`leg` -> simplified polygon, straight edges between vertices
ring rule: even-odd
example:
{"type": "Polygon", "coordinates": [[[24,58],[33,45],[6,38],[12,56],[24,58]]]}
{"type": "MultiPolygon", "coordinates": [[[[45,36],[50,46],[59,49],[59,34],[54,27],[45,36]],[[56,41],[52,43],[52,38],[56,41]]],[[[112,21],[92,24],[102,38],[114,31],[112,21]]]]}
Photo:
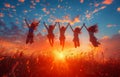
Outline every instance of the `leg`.
{"type": "Polygon", "coordinates": [[[64,44],[65,40],[63,40],[62,43],[62,51],[64,48],[64,44]]]}
{"type": "Polygon", "coordinates": [[[49,40],[50,45],[52,46],[51,39],[52,38],[48,38],[49,40]]]}
{"type": "Polygon", "coordinates": [[[75,40],[74,43],[75,48],[77,48],[77,45],[75,40]]]}
{"type": "Polygon", "coordinates": [[[52,47],[54,44],[54,38],[52,38],[51,42],[52,40],[52,47]]]}
{"type": "Polygon", "coordinates": [[[30,43],[31,45],[34,41],[33,42],[33,37],[31,37],[30,39],[30,43]]]}
{"type": "Polygon", "coordinates": [[[62,40],[60,40],[60,44],[62,47],[62,40]]]}
{"type": "Polygon", "coordinates": [[[79,48],[80,44],[79,40],[78,39],[78,41],[77,43],[79,48]]]}
{"type": "Polygon", "coordinates": [[[29,42],[29,37],[27,37],[26,42],[27,45],[29,42]]]}

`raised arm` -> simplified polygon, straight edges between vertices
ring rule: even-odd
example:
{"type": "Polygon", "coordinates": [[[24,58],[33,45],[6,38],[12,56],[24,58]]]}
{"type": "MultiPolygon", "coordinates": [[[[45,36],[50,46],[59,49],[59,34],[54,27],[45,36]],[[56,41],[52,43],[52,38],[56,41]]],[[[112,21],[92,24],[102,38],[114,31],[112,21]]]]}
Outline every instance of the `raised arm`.
{"type": "Polygon", "coordinates": [[[88,32],[88,29],[85,25],[85,23],[83,23],[83,25],[86,29],[88,32]]]}
{"type": "Polygon", "coordinates": [[[58,22],[55,22],[54,27],[55,29],[55,27],[57,23],[58,22]]]}
{"type": "Polygon", "coordinates": [[[60,23],[58,21],[59,31],[60,29],[60,23]]]}
{"type": "Polygon", "coordinates": [[[45,22],[43,22],[44,25],[47,30],[48,30],[48,28],[45,22]]]}
{"type": "Polygon", "coordinates": [[[72,28],[70,24],[71,31],[72,30],[74,32],[73,28],[72,28]]]}
{"type": "Polygon", "coordinates": [[[79,29],[82,30],[82,28],[85,26],[83,26],[79,29]]]}
{"type": "Polygon", "coordinates": [[[40,21],[40,19],[38,23],[39,25],[40,21]]]}
{"type": "Polygon", "coordinates": [[[65,29],[66,30],[70,24],[71,23],[68,23],[65,29]]]}
{"type": "Polygon", "coordinates": [[[25,18],[25,24],[26,22],[28,29],[30,27],[26,19],[25,18]]]}

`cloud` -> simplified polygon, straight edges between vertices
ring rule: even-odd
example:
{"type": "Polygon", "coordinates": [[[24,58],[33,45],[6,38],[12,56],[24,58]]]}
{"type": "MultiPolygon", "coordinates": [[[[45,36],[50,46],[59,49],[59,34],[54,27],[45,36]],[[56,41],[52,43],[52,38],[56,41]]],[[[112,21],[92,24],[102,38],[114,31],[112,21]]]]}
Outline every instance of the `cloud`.
{"type": "Polygon", "coordinates": [[[0,26],[6,26],[6,25],[4,21],[0,19],[0,26]]]}
{"type": "Polygon", "coordinates": [[[80,22],[80,16],[78,15],[76,16],[72,19],[71,20],[69,15],[66,15],[65,17],[64,15],[62,19],[57,19],[57,18],[53,21],[57,22],[66,23],[70,23],[72,25],[76,23],[80,22]]]}
{"type": "Polygon", "coordinates": [[[118,32],[120,35],[120,30],[118,32]]]}
{"type": "Polygon", "coordinates": [[[116,27],[118,25],[114,24],[108,24],[107,26],[108,28],[112,27],[116,27]]]}
{"type": "Polygon", "coordinates": [[[23,3],[24,2],[26,1],[24,0],[18,0],[18,1],[23,3]]]}
{"type": "Polygon", "coordinates": [[[5,3],[4,6],[8,8],[12,7],[11,6],[9,3],[5,3]]]}
{"type": "Polygon", "coordinates": [[[0,13],[0,17],[4,17],[4,14],[2,13],[0,13]]]}
{"type": "Polygon", "coordinates": [[[93,14],[98,12],[98,11],[102,10],[106,8],[106,6],[101,6],[100,8],[96,8],[93,12],[93,14]]]}
{"type": "Polygon", "coordinates": [[[118,6],[117,11],[120,12],[120,7],[119,8],[118,6]]]}
{"type": "Polygon", "coordinates": [[[10,28],[8,28],[5,22],[1,20],[0,21],[0,37],[5,38],[10,40],[14,40],[22,38],[24,35],[24,30],[23,32],[19,26],[17,26],[16,22],[10,22],[10,28]]]}
{"type": "Polygon", "coordinates": [[[109,5],[113,3],[113,0],[105,0],[101,3],[104,4],[109,5]]]}
{"type": "Polygon", "coordinates": [[[104,36],[103,35],[102,40],[106,40],[111,38],[108,36],[104,36]]]}
{"type": "Polygon", "coordinates": [[[101,44],[103,48],[104,49],[106,49],[104,51],[105,53],[111,55],[109,56],[114,56],[114,57],[119,55],[120,57],[119,52],[120,54],[120,34],[116,34],[111,37],[107,36],[104,36],[104,39],[101,39],[101,44]]]}
{"type": "Polygon", "coordinates": [[[88,19],[91,19],[95,13],[96,13],[106,8],[106,6],[102,6],[98,8],[96,8],[91,12],[90,13],[87,9],[85,17],[88,19]]]}
{"type": "Polygon", "coordinates": [[[48,9],[44,8],[41,10],[47,14],[51,13],[50,12],[46,10],[48,9]]]}
{"type": "Polygon", "coordinates": [[[36,0],[36,2],[40,2],[40,0],[36,0]]]}
{"type": "Polygon", "coordinates": [[[99,3],[95,3],[94,6],[97,7],[101,4],[99,3]]]}
{"type": "Polygon", "coordinates": [[[80,0],[80,3],[83,3],[84,1],[85,0],[80,0]]]}
{"type": "Polygon", "coordinates": [[[28,13],[28,10],[23,10],[24,15],[26,13],[28,13]]]}

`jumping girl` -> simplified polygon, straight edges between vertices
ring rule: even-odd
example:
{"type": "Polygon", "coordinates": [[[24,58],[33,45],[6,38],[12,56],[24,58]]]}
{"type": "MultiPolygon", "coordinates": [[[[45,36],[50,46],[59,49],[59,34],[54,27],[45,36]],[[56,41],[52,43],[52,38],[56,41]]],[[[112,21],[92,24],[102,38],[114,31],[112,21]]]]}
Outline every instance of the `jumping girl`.
{"type": "Polygon", "coordinates": [[[75,48],[76,48],[80,46],[79,39],[79,35],[81,32],[82,27],[83,29],[83,25],[80,29],[79,27],[76,27],[73,31],[73,29],[70,24],[70,27],[74,34],[74,36],[73,40],[75,48]]]}
{"type": "Polygon", "coordinates": [[[65,27],[66,26],[61,26],[60,28],[60,23],[58,21],[58,23],[60,34],[59,41],[60,39],[60,45],[62,46],[62,50],[63,50],[65,42],[65,32],[68,27],[70,24],[68,23],[69,24],[65,27]]]}
{"type": "Polygon", "coordinates": [[[39,25],[40,21],[36,21],[34,20],[31,24],[30,26],[25,18],[25,21],[27,25],[27,26],[29,29],[27,36],[26,43],[26,44],[30,43],[31,45],[34,41],[33,39],[34,35],[34,31],[38,25],[39,25]]]}
{"type": "Polygon", "coordinates": [[[98,27],[97,24],[94,25],[87,28],[85,25],[85,24],[84,22],[83,27],[84,25],[89,34],[90,40],[90,41],[94,47],[98,47],[100,44],[97,40],[97,39],[94,34],[95,33],[99,32],[98,31],[98,27]]]}
{"type": "Polygon", "coordinates": [[[45,23],[44,21],[43,23],[44,25],[47,30],[48,34],[47,36],[49,40],[50,45],[53,46],[54,42],[54,35],[53,30],[55,29],[56,23],[53,25],[49,25],[49,28],[45,23]]]}

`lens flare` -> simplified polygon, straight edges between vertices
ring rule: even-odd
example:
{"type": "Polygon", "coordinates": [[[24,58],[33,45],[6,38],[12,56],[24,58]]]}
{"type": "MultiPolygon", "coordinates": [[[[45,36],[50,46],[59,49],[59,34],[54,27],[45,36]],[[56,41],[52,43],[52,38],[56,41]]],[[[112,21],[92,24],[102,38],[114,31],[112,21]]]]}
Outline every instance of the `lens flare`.
{"type": "Polygon", "coordinates": [[[64,52],[56,51],[53,52],[54,56],[54,59],[64,61],[65,60],[65,56],[66,56],[64,52]]]}

